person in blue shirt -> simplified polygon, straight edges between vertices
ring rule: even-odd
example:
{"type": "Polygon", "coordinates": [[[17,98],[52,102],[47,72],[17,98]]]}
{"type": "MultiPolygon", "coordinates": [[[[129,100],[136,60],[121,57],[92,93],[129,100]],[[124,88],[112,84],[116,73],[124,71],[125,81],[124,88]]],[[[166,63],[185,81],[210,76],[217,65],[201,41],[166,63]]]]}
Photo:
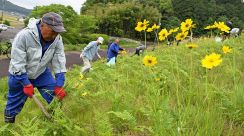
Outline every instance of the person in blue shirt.
{"type": "Polygon", "coordinates": [[[119,46],[120,39],[118,38],[116,38],[114,42],[108,47],[107,56],[107,62],[109,62],[114,56],[115,58],[115,62],[117,58],[117,56],[119,53],[119,51],[125,50],[119,46]]]}
{"type": "Polygon", "coordinates": [[[15,118],[21,111],[28,97],[31,98],[34,94],[34,88],[37,88],[40,93],[47,103],[51,103],[55,95],[60,101],[67,95],[63,88],[65,80],[66,66],[65,67],[66,61],[62,39],[60,33],[64,32],[66,31],[63,25],[62,18],[60,15],[53,12],[50,12],[43,15],[42,19],[37,19],[31,18],[27,27],[19,32],[14,39],[12,46],[11,55],[11,59],[9,67],[8,90],[7,103],[5,109],[5,123],[15,123],[15,118]],[[52,64],[52,68],[55,74],[55,79],[52,75],[51,69],[47,68],[50,62],[52,64]]]}

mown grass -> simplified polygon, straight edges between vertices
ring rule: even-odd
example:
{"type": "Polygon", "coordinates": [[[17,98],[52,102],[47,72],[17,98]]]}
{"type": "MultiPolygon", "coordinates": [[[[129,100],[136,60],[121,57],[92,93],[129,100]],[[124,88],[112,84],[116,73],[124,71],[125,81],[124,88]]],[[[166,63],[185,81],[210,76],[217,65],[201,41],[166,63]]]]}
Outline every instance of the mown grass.
{"type": "MultiPolygon", "coordinates": [[[[0,120],[0,134],[5,135],[91,135],[97,136],[122,135],[181,135],[189,136],[194,135],[230,136],[235,135],[240,136],[244,135],[244,62],[243,53],[244,36],[240,38],[226,40],[224,43],[217,43],[212,39],[199,38],[194,42],[200,47],[191,50],[185,47],[183,43],[178,46],[165,47],[163,48],[159,47],[154,51],[147,51],[141,56],[119,56],[116,66],[110,67],[106,66],[103,61],[98,61],[93,64],[93,71],[87,74],[82,80],[79,76],[80,66],[75,66],[75,68],[67,72],[65,89],[69,93],[62,103],[55,101],[50,105],[45,105],[54,110],[53,121],[47,121],[32,99],[28,99],[22,111],[17,117],[16,123],[12,125],[7,125],[3,123],[3,116],[0,120]],[[220,53],[223,61],[219,66],[211,70],[207,70],[201,66],[201,61],[205,55],[213,53],[211,52],[220,53]],[[156,66],[151,68],[145,67],[142,63],[144,55],[152,55],[156,57],[158,62],[156,66]],[[228,54],[223,54],[221,49],[224,44],[232,47],[232,52],[228,54]]],[[[1,91],[2,95],[0,99],[0,114],[3,115],[4,108],[6,100],[5,96],[7,92],[7,78],[0,80],[1,91]]],[[[42,100],[37,90],[38,97],[42,100]]]]}

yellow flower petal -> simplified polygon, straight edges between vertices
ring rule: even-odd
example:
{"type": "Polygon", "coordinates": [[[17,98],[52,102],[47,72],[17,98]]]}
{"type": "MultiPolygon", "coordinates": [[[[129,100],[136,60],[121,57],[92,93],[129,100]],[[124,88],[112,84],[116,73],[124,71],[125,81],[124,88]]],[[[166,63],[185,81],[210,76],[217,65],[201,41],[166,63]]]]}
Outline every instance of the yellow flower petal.
{"type": "Polygon", "coordinates": [[[204,59],[202,59],[201,64],[202,62],[202,67],[209,68],[207,69],[212,69],[213,67],[217,67],[222,61],[221,56],[218,54],[213,53],[209,55],[206,55],[204,59]]]}
{"type": "Polygon", "coordinates": [[[232,49],[228,46],[224,46],[223,45],[222,50],[225,54],[230,53],[232,49]]]}
{"type": "Polygon", "coordinates": [[[186,47],[190,48],[188,49],[196,48],[199,46],[193,43],[190,44],[186,44],[186,47]]]}
{"type": "Polygon", "coordinates": [[[149,67],[156,65],[157,63],[156,57],[150,55],[146,55],[143,60],[143,64],[146,66],[150,66],[149,67]]]}

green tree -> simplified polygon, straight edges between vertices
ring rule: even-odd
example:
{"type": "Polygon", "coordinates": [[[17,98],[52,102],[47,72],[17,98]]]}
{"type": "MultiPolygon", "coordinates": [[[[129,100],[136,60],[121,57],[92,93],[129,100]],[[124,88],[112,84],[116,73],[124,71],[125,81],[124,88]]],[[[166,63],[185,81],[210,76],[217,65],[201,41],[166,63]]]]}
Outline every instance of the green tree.
{"type": "Polygon", "coordinates": [[[98,6],[102,3],[89,7],[91,8],[83,12],[83,14],[91,15],[96,17],[98,21],[97,23],[99,27],[98,28],[96,32],[99,33],[104,33],[110,35],[116,36],[131,37],[136,37],[140,36],[134,29],[138,21],[143,21],[143,19],[147,19],[148,20],[152,23],[157,23],[159,18],[161,18],[161,15],[158,9],[151,6],[145,6],[141,4],[134,2],[126,2],[122,3],[118,3],[112,4],[111,3],[102,7],[103,6],[98,6]]]}
{"type": "Polygon", "coordinates": [[[171,28],[179,25],[181,21],[183,21],[187,18],[191,18],[197,24],[197,28],[194,30],[194,34],[202,35],[206,32],[203,28],[208,25],[214,23],[214,21],[225,21],[229,20],[232,21],[235,27],[244,27],[244,4],[239,0],[87,0],[84,4],[81,10],[82,14],[95,16],[98,20],[99,30],[97,31],[109,34],[124,35],[130,36],[137,33],[132,33],[128,32],[133,28],[127,26],[134,26],[126,23],[132,23],[133,19],[127,19],[132,16],[138,19],[148,18],[144,12],[151,11],[151,9],[159,11],[161,18],[162,27],[171,28]],[[125,5],[126,2],[134,6],[133,8],[125,5]],[[124,16],[126,14],[127,20],[124,16]],[[118,21],[118,19],[122,20],[124,21],[118,21]],[[131,12],[135,12],[134,14],[130,13],[131,12]],[[141,6],[143,8],[137,8],[141,6]],[[119,9],[122,7],[124,9],[119,9]]]}
{"type": "Polygon", "coordinates": [[[79,19],[80,19],[79,23],[80,21],[80,33],[91,33],[95,32],[98,28],[96,24],[97,24],[97,20],[94,16],[88,15],[80,15],[79,19]]]}
{"type": "MultiPolygon", "coordinates": [[[[67,32],[63,33],[62,32],[63,39],[65,43],[79,43],[79,37],[80,29],[79,31],[80,25],[80,20],[79,15],[75,12],[71,6],[66,6],[58,4],[52,4],[48,6],[38,6],[34,8],[30,14],[28,19],[32,17],[39,18],[41,18],[43,14],[47,13],[48,12],[54,12],[59,14],[62,16],[64,25],[67,32]]],[[[26,20],[25,24],[27,22],[26,20]]]]}
{"type": "Polygon", "coordinates": [[[194,10],[195,8],[195,2],[196,4],[195,0],[183,0],[185,1],[179,0],[172,0],[172,2],[174,10],[175,15],[181,20],[185,20],[187,18],[195,18],[194,10]]]}
{"type": "Polygon", "coordinates": [[[10,26],[10,22],[8,20],[4,20],[3,24],[10,26]]]}

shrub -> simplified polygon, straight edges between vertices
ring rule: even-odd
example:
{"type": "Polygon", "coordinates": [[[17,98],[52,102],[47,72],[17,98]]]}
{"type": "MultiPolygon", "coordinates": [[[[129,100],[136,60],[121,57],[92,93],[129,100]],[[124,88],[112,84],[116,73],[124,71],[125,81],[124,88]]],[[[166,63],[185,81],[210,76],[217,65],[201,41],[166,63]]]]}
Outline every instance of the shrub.
{"type": "Polygon", "coordinates": [[[3,24],[10,26],[10,22],[8,20],[4,20],[3,24]]]}
{"type": "Polygon", "coordinates": [[[105,34],[83,34],[85,35],[81,35],[80,42],[86,44],[87,44],[92,41],[95,41],[99,36],[100,38],[100,36],[104,38],[104,43],[102,44],[108,44],[109,38],[109,36],[105,34]]]}
{"type": "Polygon", "coordinates": [[[80,51],[87,45],[85,44],[66,44],[64,45],[65,51],[80,51]]]}

